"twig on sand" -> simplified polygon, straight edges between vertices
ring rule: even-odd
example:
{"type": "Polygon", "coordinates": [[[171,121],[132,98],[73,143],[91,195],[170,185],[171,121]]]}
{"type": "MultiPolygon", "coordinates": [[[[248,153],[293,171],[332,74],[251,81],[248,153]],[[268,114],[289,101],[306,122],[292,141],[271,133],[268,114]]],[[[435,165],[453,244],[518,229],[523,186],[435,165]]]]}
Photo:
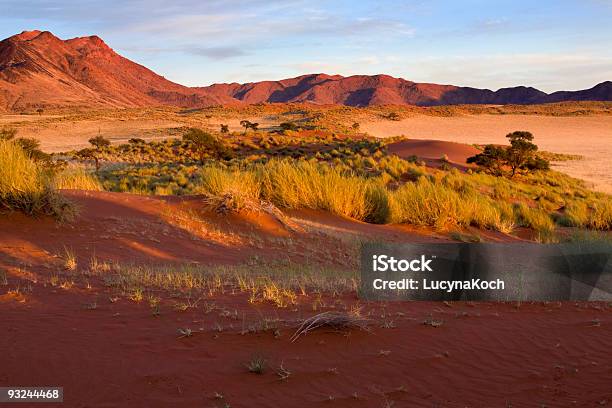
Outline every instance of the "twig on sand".
{"type": "Polygon", "coordinates": [[[295,342],[299,337],[319,328],[327,327],[337,331],[342,330],[358,329],[368,331],[369,320],[361,315],[359,310],[355,310],[348,313],[344,312],[335,312],[329,311],[318,314],[307,319],[299,326],[297,330],[291,338],[291,342],[295,342]]]}

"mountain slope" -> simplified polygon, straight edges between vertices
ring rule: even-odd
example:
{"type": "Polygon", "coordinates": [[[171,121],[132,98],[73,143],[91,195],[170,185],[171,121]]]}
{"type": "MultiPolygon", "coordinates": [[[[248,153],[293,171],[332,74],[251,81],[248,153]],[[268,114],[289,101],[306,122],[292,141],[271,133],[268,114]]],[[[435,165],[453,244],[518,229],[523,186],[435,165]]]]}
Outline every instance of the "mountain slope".
{"type": "Polygon", "coordinates": [[[117,54],[97,36],[61,40],[48,32],[28,31],[0,41],[0,109],[17,111],[40,107],[122,107],[164,105],[191,107],[237,104],[276,103],[340,104],[349,106],[398,105],[407,104],[425,106],[453,104],[525,104],[589,100],[612,101],[612,82],[604,82],[590,89],[578,91],[559,91],[549,95],[534,88],[522,86],[493,90],[413,82],[385,75],[359,75],[344,77],[338,75],[312,74],[289,79],[241,84],[236,83],[190,88],[172,82],[148,69],[117,54]]]}
{"type": "Polygon", "coordinates": [[[573,91],[559,91],[551,94],[544,98],[544,101],[549,102],[576,101],[589,101],[593,100],[608,101],[612,100],[612,81],[605,81],[587,90],[573,91]]]}
{"type": "Polygon", "coordinates": [[[209,94],[205,91],[192,89],[169,81],[146,68],[117,54],[97,36],[77,38],[63,41],[48,32],[30,31],[8,38],[0,43],[0,104],[12,109],[20,109],[36,106],[141,106],[165,104],[188,105],[201,105],[233,102],[231,100],[209,94]]]}
{"type": "Polygon", "coordinates": [[[511,88],[503,88],[495,92],[491,90],[424,83],[416,83],[399,78],[394,78],[387,75],[376,75],[372,76],[360,75],[346,77],[321,74],[313,74],[286,80],[241,84],[217,84],[203,89],[218,95],[228,96],[247,103],[276,102],[308,102],[320,104],[340,104],[354,106],[389,105],[402,105],[407,104],[425,106],[453,104],[520,104],[539,103],[549,95],[536,89],[522,86],[511,88]]]}

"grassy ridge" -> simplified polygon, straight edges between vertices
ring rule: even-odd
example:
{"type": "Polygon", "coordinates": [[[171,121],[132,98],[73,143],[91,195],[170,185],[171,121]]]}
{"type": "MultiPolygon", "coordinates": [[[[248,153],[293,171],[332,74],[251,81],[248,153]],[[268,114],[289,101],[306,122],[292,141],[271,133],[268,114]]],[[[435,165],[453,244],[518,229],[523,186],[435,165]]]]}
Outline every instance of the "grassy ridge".
{"type": "Polygon", "coordinates": [[[230,158],[222,160],[212,157],[194,158],[188,144],[179,140],[156,142],[136,141],[106,148],[99,153],[110,164],[102,168],[99,175],[105,190],[143,194],[207,194],[209,205],[218,204],[229,210],[240,210],[260,200],[268,201],[281,208],[302,208],[323,210],[371,223],[401,223],[445,229],[470,226],[510,233],[518,226],[536,230],[536,239],[547,241],[552,239],[560,226],[605,230],[612,230],[612,219],[608,195],[591,191],[580,181],[554,171],[538,171],[518,175],[512,179],[493,176],[473,170],[462,172],[443,162],[437,167],[429,167],[417,158],[403,159],[387,154],[385,144],[391,142],[365,138],[337,137],[330,133],[311,134],[251,132],[247,135],[231,135],[226,138],[227,147],[232,153],[230,158]]]}
{"type": "Polygon", "coordinates": [[[471,226],[509,233],[516,227],[526,227],[535,230],[539,239],[546,241],[551,240],[557,224],[603,230],[612,230],[612,206],[607,196],[581,189],[579,183],[552,171],[544,178],[538,174],[531,175],[522,183],[478,173],[467,174],[452,170],[428,174],[417,165],[405,162],[413,175],[417,174],[415,181],[396,184],[387,181],[392,175],[367,177],[340,166],[334,167],[314,161],[284,159],[271,161],[240,170],[211,166],[204,168],[198,192],[212,195],[230,195],[247,200],[259,199],[271,202],[280,208],[325,210],[340,215],[372,223],[404,223],[441,229],[471,226]]]}

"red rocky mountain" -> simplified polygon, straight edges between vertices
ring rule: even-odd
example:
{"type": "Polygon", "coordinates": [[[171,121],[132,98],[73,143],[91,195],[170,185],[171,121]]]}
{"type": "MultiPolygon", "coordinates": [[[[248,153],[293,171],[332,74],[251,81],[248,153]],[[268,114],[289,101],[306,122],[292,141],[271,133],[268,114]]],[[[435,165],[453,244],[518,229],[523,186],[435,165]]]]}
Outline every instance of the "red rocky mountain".
{"type": "Polygon", "coordinates": [[[217,84],[206,87],[187,87],[170,81],[148,69],[117,54],[97,36],[61,40],[49,32],[28,31],[0,41],[0,109],[17,111],[37,107],[128,107],[163,105],[198,107],[214,105],[300,102],[318,104],[338,104],[354,106],[387,105],[415,105],[426,106],[452,104],[528,104],[554,102],[595,100],[612,101],[612,82],[604,82],[590,89],[578,91],[561,91],[548,94],[534,88],[522,86],[493,90],[414,82],[385,75],[360,75],[345,77],[337,75],[311,74],[289,79],[241,84],[217,84]]]}

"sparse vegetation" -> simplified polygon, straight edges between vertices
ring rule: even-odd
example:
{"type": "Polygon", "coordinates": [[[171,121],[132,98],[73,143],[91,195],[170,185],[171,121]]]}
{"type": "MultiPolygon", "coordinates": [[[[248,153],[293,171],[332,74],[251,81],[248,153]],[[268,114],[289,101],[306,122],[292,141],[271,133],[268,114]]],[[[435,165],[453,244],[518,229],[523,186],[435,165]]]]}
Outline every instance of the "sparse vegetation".
{"type": "MultiPolygon", "coordinates": [[[[109,145],[106,139],[92,138],[92,148],[68,154],[77,164],[55,171],[55,188],[103,189],[113,191],[164,195],[205,194],[210,208],[237,212],[267,203],[279,208],[323,210],[370,223],[404,223],[446,230],[457,230],[470,226],[510,233],[518,226],[534,230],[534,239],[555,240],[557,225],[604,230],[610,229],[608,196],[590,191],[579,181],[550,170],[540,163],[553,154],[536,151],[528,132],[512,133],[510,148],[488,145],[476,160],[484,171],[459,171],[450,166],[428,167],[416,157],[404,160],[387,154],[385,145],[396,139],[378,140],[366,136],[340,137],[331,132],[306,130],[316,126],[319,113],[344,115],[354,109],[345,107],[341,109],[321,110],[308,108],[308,113],[318,113],[307,121],[297,120],[297,112],[284,113],[281,131],[255,131],[245,136],[238,133],[223,133],[191,128],[182,129],[183,138],[148,142],[134,137],[126,144],[109,145]],[[78,164],[96,161],[97,175],[90,174],[78,164]],[[503,174],[513,178],[497,177],[503,174]]],[[[381,108],[382,116],[395,112],[401,118],[410,113],[402,108],[390,111],[381,108]]],[[[252,106],[245,110],[251,116],[263,108],[252,106]]],[[[206,116],[216,114],[213,107],[201,111],[206,116]]]]}
{"type": "Polygon", "coordinates": [[[263,357],[259,356],[254,356],[246,365],[246,366],[249,372],[256,374],[262,374],[264,373],[267,362],[263,357]]]}
{"type": "MultiPolygon", "coordinates": [[[[279,208],[305,208],[322,210],[372,223],[403,223],[449,230],[471,226],[511,233],[516,226],[534,229],[534,240],[555,240],[555,224],[589,228],[608,229],[606,195],[591,192],[578,181],[554,171],[521,168],[533,157],[531,148],[512,179],[495,176],[511,172],[510,167],[488,154],[481,156],[491,160],[489,165],[481,161],[485,172],[461,172],[449,166],[438,169],[428,168],[416,159],[403,160],[385,153],[385,142],[365,138],[341,139],[326,135],[318,135],[303,139],[270,134],[264,137],[237,137],[221,142],[233,158],[221,161],[213,146],[204,156],[191,150],[190,142],[173,140],[111,146],[102,154],[106,162],[135,162],[101,171],[99,177],[104,189],[145,194],[205,194],[210,208],[238,211],[268,202],[279,208]],[[590,219],[580,221],[576,212],[579,207],[590,219]],[[197,164],[202,162],[204,166],[200,169],[197,164]]],[[[486,146],[485,151],[498,151],[496,146],[486,146]]],[[[506,158],[506,150],[499,148],[500,157],[506,158]]]]}
{"type": "Polygon", "coordinates": [[[0,131],[0,141],[6,141],[11,140],[15,138],[17,134],[17,129],[8,127],[3,127],[0,131]]]}

